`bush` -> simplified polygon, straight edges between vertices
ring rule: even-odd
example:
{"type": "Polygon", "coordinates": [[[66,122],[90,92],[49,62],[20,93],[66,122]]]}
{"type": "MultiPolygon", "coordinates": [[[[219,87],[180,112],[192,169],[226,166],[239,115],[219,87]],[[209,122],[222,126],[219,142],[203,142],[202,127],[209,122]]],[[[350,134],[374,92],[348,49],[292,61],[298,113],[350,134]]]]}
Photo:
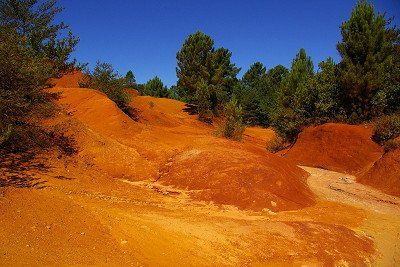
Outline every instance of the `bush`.
{"type": "Polygon", "coordinates": [[[70,55],[74,50],[80,39],[73,35],[68,26],[63,22],[54,23],[54,17],[64,9],[56,5],[57,0],[47,0],[43,1],[31,0],[0,0],[0,23],[2,26],[12,28],[24,39],[25,46],[30,48],[35,57],[46,59],[48,65],[58,74],[72,69],[76,67],[75,60],[69,61],[70,55]]]}
{"type": "Polygon", "coordinates": [[[277,135],[274,138],[274,139],[267,143],[267,150],[271,152],[271,153],[275,153],[285,148],[285,142],[283,138],[281,136],[277,135]]]}
{"type": "Polygon", "coordinates": [[[400,114],[393,114],[395,115],[385,116],[381,118],[377,121],[375,123],[375,131],[373,136],[373,140],[381,144],[397,137],[400,136],[400,114]]]}
{"type": "Polygon", "coordinates": [[[23,38],[18,35],[15,30],[7,27],[0,27],[0,125],[0,147],[7,141],[18,133],[17,129],[24,129],[29,130],[29,125],[37,125],[40,119],[52,114],[52,99],[54,95],[45,92],[46,82],[51,76],[54,70],[46,63],[46,60],[39,57],[27,46],[23,38]]]}
{"type": "Polygon", "coordinates": [[[169,96],[169,92],[167,88],[163,83],[159,77],[155,76],[155,77],[147,82],[142,89],[141,94],[151,96],[164,98],[169,96]]]}
{"type": "Polygon", "coordinates": [[[129,115],[129,106],[130,98],[125,89],[126,83],[125,78],[120,77],[118,73],[114,70],[112,65],[108,63],[101,62],[97,62],[92,74],[90,71],[86,71],[85,80],[78,85],[84,88],[90,88],[98,90],[106,94],[111,100],[115,102],[120,109],[129,115]]]}
{"type": "Polygon", "coordinates": [[[220,131],[224,137],[238,141],[240,141],[242,138],[245,128],[243,124],[243,114],[241,106],[239,106],[236,99],[233,98],[227,103],[226,108],[226,116],[224,124],[221,127],[220,131]]]}
{"type": "Polygon", "coordinates": [[[383,145],[385,153],[386,153],[392,150],[396,149],[400,147],[400,141],[395,140],[391,139],[392,140],[389,140],[383,143],[383,145]]]}

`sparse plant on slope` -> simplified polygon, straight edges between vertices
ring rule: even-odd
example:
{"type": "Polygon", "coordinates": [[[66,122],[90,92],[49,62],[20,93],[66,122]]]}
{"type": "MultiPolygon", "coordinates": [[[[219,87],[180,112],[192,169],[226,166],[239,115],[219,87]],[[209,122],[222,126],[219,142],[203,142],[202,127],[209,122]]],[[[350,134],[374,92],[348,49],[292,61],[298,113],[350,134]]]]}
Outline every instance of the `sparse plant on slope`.
{"type": "Polygon", "coordinates": [[[110,99],[116,103],[119,108],[129,115],[129,103],[130,99],[129,95],[125,91],[126,80],[120,76],[113,68],[111,64],[103,62],[97,62],[93,72],[87,71],[84,81],[80,83],[80,87],[96,89],[106,94],[110,99]]]}
{"type": "Polygon", "coordinates": [[[245,129],[245,127],[243,123],[243,114],[242,107],[238,105],[237,99],[233,98],[226,104],[226,108],[225,115],[226,115],[225,120],[220,130],[223,136],[227,138],[239,141],[241,140],[245,129]]]}
{"type": "Polygon", "coordinates": [[[385,116],[379,119],[375,122],[375,131],[373,137],[374,141],[384,145],[387,151],[388,148],[393,148],[397,146],[398,142],[394,140],[400,136],[400,114],[394,114],[389,116],[385,116]]]}
{"type": "Polygon", "coordinates": [[[281,136],[277,135],[272,139],[272,140],[267,143],[267,150],[271,152],[271,153],[275,153],[285,148],[284,145],[285,145],[285,141],[284,140],[281,136]]]}

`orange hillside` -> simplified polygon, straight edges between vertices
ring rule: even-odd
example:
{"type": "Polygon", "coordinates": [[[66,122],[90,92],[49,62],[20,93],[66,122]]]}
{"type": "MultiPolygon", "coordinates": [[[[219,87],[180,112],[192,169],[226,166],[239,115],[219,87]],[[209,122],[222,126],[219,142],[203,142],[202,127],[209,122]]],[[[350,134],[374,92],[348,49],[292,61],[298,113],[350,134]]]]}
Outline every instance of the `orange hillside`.
{"type": "MultiPolygon", "coordinates": [[[[283,210],[300,208],[314,204],[313,196],[306,183],[307,173],[286,160],[269,153],[265,149],[246,143],[239,143],[213,136],[214,128],[198,121],[195,115],[190,115],[184,111],[185,104],[176,100],[139,96],[133,98],[132,106],[138,110],[139,122],[135,122],[122,112],[103,94],[92,89],[76,88],[62,88],[63,93],[59,103],[65,106],[72,116],[75,136],[80,148],[79,156],[115,178],[124,178],[132,181],[148,179],[190,190],[193,197],[221,204],[235,205],[241,208],[259,210],[266,208],[273,210],[283,210]]],[[[68,87],[67,80],[75,86],[76,77],[70,76],[61,84],[68,87]]],[[[52,89],[57,92],[59,87],[52,89]]]]}
{"type": "Polygon", "coordinates": [[[381,159],[377,161],[369,171],[364,175],[359,178],[360,182],[364,183],[371,186],[375,187],[389,194],[395,195],[400,197],[400,148],[398,148],[385,154],[381,159]]]}
{"type": "Polygon", "coordinates": [[[380,158],[383,153],[383,149],[371,140],[372,129],[364,126],[349,125],[334,123],[329,123],[322,125],[305,129],[299,136],[293,147],[287,152],[286,157],[298,164],[307,166],[316,167],[352,174],[360,174],[366,171],[380,158]]]}

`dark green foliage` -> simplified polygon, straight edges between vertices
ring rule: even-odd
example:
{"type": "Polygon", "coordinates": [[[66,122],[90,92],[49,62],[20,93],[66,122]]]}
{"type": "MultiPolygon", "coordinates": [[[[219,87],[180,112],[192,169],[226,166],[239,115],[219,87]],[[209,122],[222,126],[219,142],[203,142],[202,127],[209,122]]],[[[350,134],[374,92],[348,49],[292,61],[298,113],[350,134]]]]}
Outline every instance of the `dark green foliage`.
{"type": "Polygon", "coordinates": [[[114,70],[112,65],[108,63],[101,62],[97,62],[93,72],[87,71],[85,80],[80,84],[81,87],[88,88],[92,88],[101,91],[107,95],[110,99],[116,103],[118,107],[122,109],[125,113],[129,108],[129,103],[130,99],[129,95],[125,91],[126,82],[125,78],[120,77],[118,73],[114,70]]]}
{"type": "Polygon", "coordinates": [[[220,130],[222,134],[224,137],[238,141],[241,140],[245,129],[243,122],[243,114],[241,106],[240,106],[235,98],[233,98],[226,104],[225,111],[225,121],[220,130]]]}
{"type": "Polygon", "coordinates": [[[147,82],[144,86],[141,92],[142,95],[147,95],[157,97],[164,97],[164,98],[169,96],[169,93],[168,89],[163,83],[159,77],[155,76],[155,77],[147,82]]]}
{"type": "Polygon", "coordinates": [[[397,88],[393,86],[394,72],[398,71],[398,59],[396,59],[396,48],[398,53],[399,30],[392,28],[388,28],[390,21],[385,19],[384,14],[375,14],[374,7],[365,0],[360,0],[352,12],[350,19],[341,25],[342,41],[336,46],[342,58],[340,65],[340,80],[345,96],[347,112],[353,117],[361,119],[368,119],[375,115],[381,114],[396,102],[394,99],[399,92],[397,82],[397,88]]]}
{"type": "Polygon", "coordinates": [[[57,97],[57,95],[46,92],[47,85],[47,81],[52,75],[54,70],[51,65],[47,64],[47,60],[40,57],[26,44],[26,40],[18,34],[15,30],[2,25],[0,29],[0,138],[0,154],[5,155],[9,153],[20,153],[25,152],[36,153],[44,149],[57,148],[63,154],[70,155],[77,152],[73,140],[65,136],[63,132],[55,127],[43,127],[39,124],[41,120],[54,114],[54,106],[52,101],[57,97]]]}
{"type": "Polygon", "coordinates": [[[376,121],[375,124],[375,131],[373,137],[374,140],[379,143],[383,143],[392,139],[394,139],[400,136],[400,114],[395,114],[388,116],[384,116],[376,121]]]}
{"type": "Polygon", "coordinates": [[[269,124],[268,113],[274,91],[275,88],[271,86],[266,69],[262,63],[257,62],[250,66],[249,70],[244,74],[242,80],[238,82],[234,88],[234,94],[239,100],[240,105],[243,107],[243,111],[244,123],[251,125],[261,125],[266,126],[269,124]]]}
{"type": "Polygon", "coordinates": [[[267,150],[271,152],[271,153],[275,153],[285,148],[285,142],[283,138],[281,136],[277,135],[271,141],[267,143],[267,150]]]}
{"type": "Polygon", "coordinates": [[[289,70],[285,67],[282,65],[278,65],[268,71],[268,76],[267,76],[271,87],[274,88],[279,88],[282,82],[287,76],[289,74],[289,70]]]}
{"type": "Polygon", "coordinates": [[[55,1],[45,1],[38,4],[38,1],[16,0],[0,0],[0,150],[0,154],[4,152],[19,152],[35,151],[50,148],[58,147],[60,151],[69,155],[75,151],[71,139],[64,136],[63,132],[51,127],[44,127],[39,123],[42,119],[53,115],[54,111],[53,100],[58,96],[45,91],[49,87],[46,81],[73,66],[74,62],[67,62],[69,56],[78,41],[70,32],[66,38],[59,37],[63,29],[67,29],[64,23],[54,24],[53,20],[55,15],[60,12],[61,8],[55,6],[55,1]]]}
{"type": "Polygon", "coordinates": [[[184,88],[181,87],[176,85],[173,85],[169,90],[169,98],[174,99],[185,102],[189,102],[185,97],[185,92],[184,88]]]}
{"type": "Polygon", "coordinates": [[[290,72],[287,76],[283,82],[283,85],[281,93],[279,97],[282,105],[285,109],[291,109],[295,113],[303,117],[310,117],[312,113],[314,100],[315,100],[315,91],[312,87],[312,80],[314,76],[314,69],[313,64],[310,57],[306,53],[304,49],[300,49],[299,53],[297,54],[295,59],[293,60],[290,72]]]}
{"type": "Polygon", "coordinates": [[[132,71],[130,70],[126,73],[125,77],[126,87],[130,88],[134,88],[136,84],[136,80],[134,75],[132,71]]]}
{"type": "Polygon", "coordinates": [[[177,69],[176,69],[178,80],[177,86],[183,90],[182,98],[187,99],[189,103],[199,104],[200,100],[203,106],[198,108],[200,113],[202,107],[207,107],[214,115],[218,115],[218,112],[222,107],[225,102],[229,100],[234,85],[236,81],[236,76],[239,71],[231,61],[231,53],[225,48],[214,49],[214,41],[208,36],[200,32],[196,32],[188,37],[185,41],[181,49],[177,54],[177,69]],[[205,95],[208,95],[208,104],[204,106],[205,95]],[[206,87],[209,92],[206,94],[203,92],[198,93],[199,90],[204,91],[206,87]],[[198,98],[200,95],[201,99],[198,98]]]}
{"type": "Polygon", "coordinates": [[[315,89],[316,89],[315,110],[314,117],[320,121],[325,122],[330,120],[337,119],[339,115],[344,115],[343,106],[343,95],[342,91],[339,86],[338,81],[338,75],[337,66],[330,56],[326,61],[319,62],[319,71],[316,76],[315,89]]]}
{"type": "Polygon", "coordinates": [[[314,80],[314,75],[313,64],[310,57],[308,57],[304,49],[301,49],[294,60],[293,60],[290,72],[282,82],[281,90],[279,92],[276,108],[271,117],[273,125],[282,136],[287,140],[292,141],[300,131],[302,126],[306,124],[309,119],[313,116],[316,93],[313,82],[314,80]]]}
{"type": "Polygon", "coordinates": [[[260,86],[266,78],[266,69],[264,65],[260,62],[255,62],[257,63],[252,64],[249,69],[243,76],[242,81],[244,85],[245,86],[251,88],[256,88],[260,87],[260,86]]]}
{"type": "Polygon", "coordinates": [[[202,81],[199,81],[198,88],[196,92],[195,98],[197,103],[197,107],[199,120],[207,123],[211,123],[213,115],[211,110],[210,91],[206,82],[202,81]]]}
{"type": "Polygon", "coordinates": [[[56,0],[39,1],[37,0],[0,0],[0,25],[6,26],[15,30],[19,36],[23,36],[26,48],[28,46],[37,57],[47,59],[48,64],[51,64],[53,69],[56,70],[56,74],[69,70],[75,66],[75,61],[68,62],[69,57],[78,43],[79,39],[72,34],[67,25],[62,22],[58,23],[54,23],[54,17],[63,10],[56,6],[56,0]],[[64,33],[66,29],[67,34],[64,33]]]}
{"type": "Polygon", "coordinates": [[[51,67],[47,65],[45,60],[35,54],[26,44],[23,38],[18,35],[15,30],[2,26],[0,28],[0,122],[0,145],[29,124],[35,125],[39,119],[49,115],[52,105],[49,101],[52,96],[43,90],[47,87],[46,83],[47,79],[51,77],[52,71],[51,67]]]}

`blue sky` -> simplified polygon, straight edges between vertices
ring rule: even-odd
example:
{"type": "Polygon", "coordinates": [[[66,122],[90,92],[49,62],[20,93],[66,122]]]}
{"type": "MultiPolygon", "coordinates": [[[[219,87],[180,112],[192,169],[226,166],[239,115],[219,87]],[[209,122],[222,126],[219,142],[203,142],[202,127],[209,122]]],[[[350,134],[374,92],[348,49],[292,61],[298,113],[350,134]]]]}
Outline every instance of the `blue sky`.
{"type": "MultiPolygon", "coordinates": [[[[336,49],[336,44],[340,39],[340,24],[348,19],[355,1],[345,0],[330,1],[326,0],[270,0],[260,1],[248,0],[244,1],[226,0],[179,0],[175,1],[149,0],[138,1],[132,0],[59,0],[58,4],[66,8],[59,17],[69,24],[74,33],[80,37],[80,42],[74,55],[80,62],[88,62],[92,69],[97,60],[110,62],[121,75],[130,70],[134,72],[138,82],[142,83],[157,75],[169,86],[176,83],[176,55],[186,37],[197,30],[203,31],[214,39],[217,47],[223,46],[232,52],[232,60],[241,70],[240,77],[253,62],[260,61],[270,68],[278,64],[282,64],[289,67],[293,58],[302,46],[312,58],[315,65],[331,55],[337,62],[339,58],[336,49]]],[[[378,11],[387,13],[388,17],[395,16],[395,24],[400,26],[400,0],[374,0],[372,2],[378,11]]]]}

